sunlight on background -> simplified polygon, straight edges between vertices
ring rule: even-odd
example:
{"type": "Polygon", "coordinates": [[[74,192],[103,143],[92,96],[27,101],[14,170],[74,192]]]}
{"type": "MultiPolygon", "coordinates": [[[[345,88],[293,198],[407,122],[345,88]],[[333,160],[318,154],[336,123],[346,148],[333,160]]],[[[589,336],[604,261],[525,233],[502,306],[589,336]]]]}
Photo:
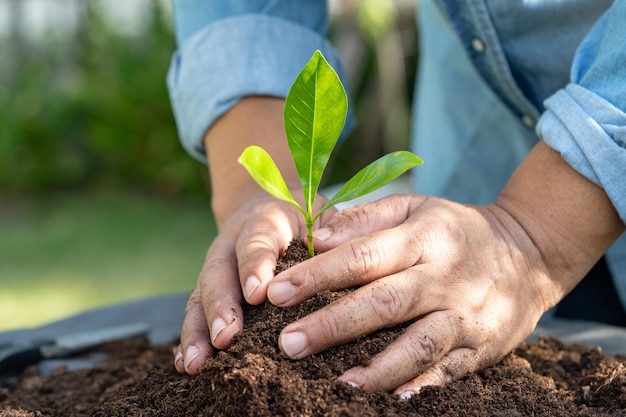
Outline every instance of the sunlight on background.
{"type": "Polygon", "coordinates": [[[188,292],[193,288],[206,251],[215,234],[206,181],[206,167],[186,155],[179,144],[165,84],[165,76],[175,46],[169,0],[0,0],[0,216],[0,330],[43,324],[91,308],[164,293],[188,292]]]}
{"type": "MultiPolygon", "coordinates": [[[[164,80],[176,45],[170,0],[0,0],[0,225],[0,330],[39,325],[91,308],[164,293],[191,291],[208,247],[216,233],[210,207],[206,167],[187,155],[180,145],[164,80]]],[[[351,80],[354,111],[361,122],[332,157],[326,184],[344,181],[367,163],[390,151],[405,148],[408,138],[408,111],[416,60],[414,0],[330,0],[331,34],[351,80]]]]}
{"type": "MultiPolygon", "coordinates": [[[[0,0],[0,36],[9,36],[12,30],[17,30],[31,40],[41,40],[47,37],[71,38],[79,26],[84,7],[84,0],[0,0]],[[19,13],[11,12],[11,8],[20,9],[19,13]],[[11,13],[16,13],[14,19],[11,13]]],[[[148,29],[148,16],[155,0],[90,0],[92,7],[121,34],[135,36],[142,34],[148,29]]],[[[171,18],[171,0],[157,0],[159,7],[166,12],[167,16],[171,18]]]]}
{"type": "Polygon", "coordinates": [[[165,201],[117,192],[85,196],[67,195],[5,206],[0,209],[0,274],[3,289],[0,293],[0,330],[40,324],[90,308],[152,295],[177,292],[190,292],[193,288],[206,251],[215,234],[215,228],[207,201],[165,201]]]}

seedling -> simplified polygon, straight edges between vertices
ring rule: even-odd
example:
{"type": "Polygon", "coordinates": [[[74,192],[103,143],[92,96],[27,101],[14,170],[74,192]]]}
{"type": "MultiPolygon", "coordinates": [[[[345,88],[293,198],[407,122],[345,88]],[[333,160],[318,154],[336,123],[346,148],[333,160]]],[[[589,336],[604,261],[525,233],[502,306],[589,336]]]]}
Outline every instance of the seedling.
{"type": "Polygon", "coordinates": [[[304,193],[304,208],[297,203],[289,190],[283,177],[271,157],[262,147],[250,146],[245,149],[238,160],[260,186],[272,196],[290,203],[298,209],[304,217],[307,228],[308,251],[314,257],[313,225],[322,213],[334,205],[360,197],[381,187],[422,162],[420,158],[408,151],[398,151],[388,154],[369,164],[344,184],[340,189],[317,213],[312,213],[315,199],[326,165],[342,131],[347,117],[348,101],[345,90],[337,74],[324,57],[320,51],[315,51],[292,85],[286,98],[284,114],[285,131],[288,143],[304,193]]]}

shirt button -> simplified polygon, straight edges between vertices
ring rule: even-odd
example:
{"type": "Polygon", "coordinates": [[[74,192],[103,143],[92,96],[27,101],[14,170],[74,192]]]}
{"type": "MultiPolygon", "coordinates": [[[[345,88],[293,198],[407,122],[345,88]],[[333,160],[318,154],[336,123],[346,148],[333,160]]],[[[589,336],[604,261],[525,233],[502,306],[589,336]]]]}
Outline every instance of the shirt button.
{"type": "Polygon", "coordinates": [[[486,46],[483,40],[477,37],[475,37],[471,39],[471,45],[474,50],[479,53],[485,52],[486,46]]]}
{"type": "Polygon", "coordinates": [[[526,114],[525,113],[522,117],[522,120],[523,124],[530,128],[534,128],[536,124],[536,122],[534,118],[526,114]]]}

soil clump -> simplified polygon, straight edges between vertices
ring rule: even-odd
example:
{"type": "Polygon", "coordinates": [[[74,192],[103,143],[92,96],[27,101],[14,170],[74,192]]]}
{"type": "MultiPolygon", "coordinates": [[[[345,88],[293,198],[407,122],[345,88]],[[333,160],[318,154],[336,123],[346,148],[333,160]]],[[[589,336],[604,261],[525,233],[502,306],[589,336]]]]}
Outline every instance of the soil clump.
{"type": "MultiPolygon", "coordinates": [[[[27,368],[17,377],[8,380],[0,390],[0,417],[51,416],[88,416],[99,417],[161,416],[165,417],[194,416],[436,416],[626,416],[626,358],[604,355],[600,350],[581,345],[567,345],[556,339],[541,339],[537,342],[524,343],[495,366],[467,376],[444,387],[426,387],[419,396],[406,401],[386,393],[368,393],[336,381],[336,377],[353,366],[365,364],[403,331],[403,326],[382,330],[349,344],[337,347],[298,361],[288,360],[277,348],[278,335],[285,325],[341,297],[343,293],[325,292],[297,307],[282,309],[271,305],[245,306],[246,326],[228,351],[220,352],[208,363],[198,377],[177,374],[173,366],[172,344],[152,347],[144,337],[102,345],[97,349],[111,357],[105,366],[71,372],[60,368],[48,377],[39,376],[36,366],[27,368]]],[[[297,256],[308,256],[306,250],[297,249],[297,256]]],[[[287,258],[278,269],[292,266],[287,258]]]]}

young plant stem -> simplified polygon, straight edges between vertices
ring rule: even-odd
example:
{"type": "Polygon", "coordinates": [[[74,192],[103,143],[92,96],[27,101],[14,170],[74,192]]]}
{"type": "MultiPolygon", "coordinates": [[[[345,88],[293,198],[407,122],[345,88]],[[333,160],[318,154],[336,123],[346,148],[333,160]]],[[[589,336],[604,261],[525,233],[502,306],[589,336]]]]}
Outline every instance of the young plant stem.
{"type": "Polygon", "coordinates": [[[314,258],[315,254],[313,239],[313,224],[307,224],[307,231],[308,247],[309,255],[314,258]]]}
{"type": "Polygon", "coordinates": [[[290,88],[285,101],[284,120],[288,146],[293,158],[304,193],[304,206],[300,206],[293,197],[281,173],[269,154],[261,147],[253,145],[246,148],[238,159],[258,184],[274,197],[290,203],[300,211],[306,223],[309,254],[313,257],[315,253],[313,239],[313,224],[324,211],[337,204],[355,199],[373,191],[393,180],[409,169],[422,163],[421,159],[408,151],[397,151],[386,155],[371,163],[346,182],[314,216],[313,209],[316,194],[331,153],[343,129],[348,109],[347,95],[338,75],[325,59],[320,51],[315,51],[290,88]]]}

